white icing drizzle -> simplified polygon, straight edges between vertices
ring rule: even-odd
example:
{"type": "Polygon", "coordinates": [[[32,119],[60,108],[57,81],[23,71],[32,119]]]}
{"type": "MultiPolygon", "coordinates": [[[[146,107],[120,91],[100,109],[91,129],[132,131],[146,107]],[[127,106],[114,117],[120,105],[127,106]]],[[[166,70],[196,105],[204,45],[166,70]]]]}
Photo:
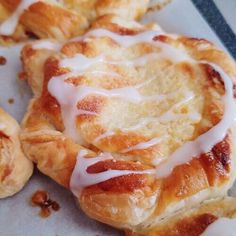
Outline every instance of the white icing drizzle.
{"type": "Polygon", "coordinates": [[[132,126],[126,128],[122,128],[122,131],[126,132],[131,131],[137,130],[144,127],[149,124],[153,122],[158,122],[158,118],[152,117],[149,117],[145,118],[141,118],[138,123],[132,126]]]}
{"type": "Polygon", "coordinates": [[[76,117],[79,115],[77,111],[77,103],[85,98],[90,95],[96,95],[108,97],[113,97],[123,99],[130,102],[134,103],[158,101],[161,101],[168,98],[169,95],[160,95],[146,96],[142,96],[139,92],[135,87],[126,87],[108,90],[107,89],[97,88],[86,86],[74,86],[73,84],[64,82],[66,79],[73,76],[78,75],[78,73],[66,73],[66,74],[59,76],[54,77],[49,81],[48,86],[48,90],[52,96],[54,96],[60,104],[62,116],[65,128],[65,134],[67,135],[77,142],[82,144],[83,142],[81,138],[77,138],[76,123],[76,117]]]}
{"type": "Polygon", "coordinates": [[[197,157],[203,153],[209,152],[214,146],[216,144],[224,139],[230,126],[234,121],[236,117],[236,111],[235,102],[233,94],[233,84],[231,80],[228,76],[223,70],[223,69],[212,63],[203,61],[200,63],[207,63],[213,67],[213,69],[220,73],[222,79],[223,79],[225,90],[225,95],[223,96],[224,108],[224,113],[222,118],[220,122],[213,127],[208,131],[192,141],[188,141],[175,151],[164,163],[157,166],[157,175],[156,173],[157,178],[163,178],[168,176],[176,166],[186,163],[190,162],[194,157],[197,157]]]}
{"type": "Polygon", "coordinates": [[[126,170],[107,170],[103,172],[99,173],[88,173],[87,170],[88,167],[102,161],[111,160],[115,161],[112,156],[108,153],[103,153],[96,157],[90,158],[86,158],[87,152],[83,151],[78,153],[76,164],[70,180],[70,188],[72,192],[73,192],[75,196],[79,196],[82,189],[85,187],[100,183],[112,178],[128,175],[135,174],[154,174],[153,170],[136,171],[126,170]]]}
{"type": "Polygon", "coordinates": [[[158,144],[163,140],[163,137],[159,138],[154,138],[146,142],[142,142],[130,147],[125,149],[120,152],[122,153],[127,153],[134,150],[141,150],[149,148],[158,144]]]}
{"type": "MultiPolygon", "coordinates": [[[[202,117],[201,116],[199,113],[195,112],[193,112],[185,114],[176,114],[174,111],[174,110],[193,99],[195,95],[191,92],[186,92],[185,94],[185,98],[180,102],[176,104],[170,109],[159,117],[151,117],[141,118],[138,123],[132,126],[125,128],[120,128],[122,127],[117,128],[119,129],[123,132],[127,132],[136,130],[142,128],[151,123],[155,122],[159,122],[164,123],[177,120],[181,118],[186,118],[190,119],[194,121],[198,120],[202,117]]],[[[95,143],[101,140],[102,139],[115,135],[115,132],[113,131],[108,131],[103,134],[97,137],[94,141],[95,143]]],[[[124,153],[124,151],[121,152],[124,153]]]]}
{"type": "Polygon", "coordinates": [[[22,0],[10,17],[6,20],[0,25],[0,34],[3,35],[12,35],[14,32],[17,26],[20,17],[27,8],[34,3],[40,1],[38,0],[22,0]]]}
{"type": "Polygon", "coordinates": [[[207,227],[207,229],[200,235],[203,236],[235,236],[236,234],[236,219],[224,218],[220,218],[218,219],[207,227]]]}
{"type": "MultiPolygon", "coordinates": [[[[151,118],[141,118],[139,122],[139,123],[136,124],[127,128],[120,128],[119,126],[118,130],[119,129],[123,132],[127,132],[136,130],[145,126],[150,123],[156,121],[157,123],[157,118],[153,118],[149,117],[151,118]]],[[[101,140],[114,135],[117,134],[113,131],[108,131],[106,132],[94,139],[94,143],[96,143],[100,141],[101,140]]]]}
{"type": "MultiPolygon", "coordinates": [[[[173,153],[170,157],[168,157],[167,161],[157,166],[155,172],[157,178],[163,178],[168,176],[172,171],[175,167],[188,162],[192,160],[192,158],[199,156],[201,153],[205,153],[211,150],[215,144],[223,140],[226,134],[228,129],[235,119],[236,117],[235,103],[233,95],[233,86],[232,82],[225,72],[218,66],[212,63],[208,63],[218,72],[219,72],[224,82],[225,88],[225,96],[224,94],[223,99],[225,106],[225,112],[221,121],[217,125],[213,127],[207,132],[201,135],[196,139],[192,141],[187,142],[173,153]]],[[[103,173],[100,173],[100,178],[93,178],[93,184],[101,182],[101,178],[104,181],[116,177],[115,172],[110,172],[109,175],[103,175],[103,173]]],[[[154,170],[150,170],[150,174],[153,174],[154,170]]],[[[78,172],[77,168],[74,169],[78,172]]],[[[202,61],[201,63],[207,63],[202,61]]],[[[146,147],[144,143],[144,148],[146,147]]],[[[87,176],[88,180],[90,178],[87,176]]]]}
{"type": "Polygon", "coordinates": [[[116,133],[113,131],[108,131],[106,132],[94,139],[95,144],[96,143],[103,139],[114,135],[116,133]]]}
{"type": "Polygon", "coordinates": [[[58,76],[57,78],[51,79],[48,85],[48,90],[57,100],[60,104],[62,117],[64,123],[65,129],[64,133],[70,137],[76,142],[83,144],[84,142],[82,138],[79,135],[77,131],[76,124],[75,120],[77,116],[82,115],[96,115],[98,114],[94,112],[77,109],[77,103],[79,99],[83,99],[83,94],[78,93],[78,88],[69,83],[64,82],[64,76],[58,76]]]}
{"type": "Polygon", "coordinates": [[[170,59],[174,62],[176,63],[188,60],[190,60],[190,57],[185,53],[180,53],[178,52],[182,49],[177,49],[173,47],[172,46],[159,41],[154,41],[154,37],[156,36],[163,35],[163,31],[156,31],[158,30],[148,31],[142,32],[135,35],[128,36],[126,35],[120,35],[116,33],[110,31],[106,29],[95,29],[90,31],[83,36],[77,37],[71,40],[72,41],[81,41],[86,39],[89,37],[104,37],[104,36],[112,38],[113,40],[117,42],[124,47],[129,47],[135,44],[142,43],[148,43],[154,46],[155,47],[160,47],[162,51],[162,52],[158,54],[156,53],[149,53],[153,55],[153,59],[161,58],[165,57],[170,59]]]}
{"type": "Polygon", "coordinates": [[[78,109],[77,112],[78,117],[80,115],[93,115],[97,116],[98,114],[98,113],[85,110],[81,109],[78,109]]]}
{"type": "Polygon", "coordinates": [[[138,89],[146,86],[149,85],[149,84],[157,79],[156,77],[153,77],[145,81],[134,86],[137,90],[138,89]]]}
{"type": "Polygon", "coordinates": [[[75,86],[72,84],[64,82],[68,78],[68,74],[55,77],[50,80],[48,86],[48,90],[57,100],[60,103],[62,116],[65,128],[65,134],[72,138],[77,142],[83,143],[81,138],[78,139],[77,136],[76,122],[75,121],[78,114],[77,107],[77,103],[82,100],[86,97],[91,94],[109,97],[116,97],[125,99],[128,101],[136,103],[142,101],[142,97],[136,89],[132,87],[128,87],[109,90],[99,88],[95,88],[86,86],[75,86]]]}
{"type": "Polygon", "coordinates": [[[129,36],[125,35],[120,35],[116,33],[114,33],[106,29],[95,29],[86,33],[85,35],[73,38],[74,39],[71,39],[72,42],[81,41],[86,39],[90,37],[108,37],[119,43],[121,45],[125,47],[129,47],[135,44],[141,43],[146,42],[144,43],[151,42],[152,42],[153,38],[158,35],[162,33],[162,31],[147,31],[133,35],[129,36]]]}
{"type": "MultiPolygon", "coordinates": [[[[189,113],[187,113],[188,117],[188,119],[192,120],[193,121],[200,121],[201,117],[201,114],[195,111],[189,113]]],[[[183,118],[184,115],[180,117],[181,118],[183,118]]]]}
{"type": "MultiPolygon", "coordinates": [[[[215,144],[223,140],[230,126],[233,122],[236,116],[235,102],[233,95],[233,83],[227,74],[218,66],[212,63],[203,61],[198,62],[193,60],[183,51],[172,46],[158,41],[154,42],[153,37],[159,34],[154,31],[145,32],[134,36],[123,36],[104,30],[94,30],[81,37],[73,40],[84,40],[88,37],[97,37],[108,36],[123,46],[128,47],[136,43],[148,42],[155,46],[160,48],[160,52],[148,54],[132,60],[116,61],[108,60],[104,54],[93,58],[88,58],[83,55],[79,54],[72,58],[62,60],[60,66],[70,68],[73,72],[57,77],[51,79],[48,87],[51,94],[57,98],[62,108],[62,113],[67,111],[64,118],[65,124],[74,123],[77,110],[76,106],[77,102],[90,94],[94,94],[109,97],[116,97],[124,99],[130,102],[140,103],[146,100],[165,99],[169,97],[161,95],[145,97],[140,94],[137,87],[127,87],[109,90],[98,88],[94,88],[86,86],[78,86],[76,87],[64,82],[69,75],[83,72],[91,66],[98,63],[118,64],[135,66],[145,64],[150,60],[165,58],[175,63],[186,61],[193,63],[206,63],[212,66],[221,76],[224,82],[225,90],[225,95],[223,96],[224,108],[225,111],[221,121],[207,132],[201,135],[193,141],[189,141],[175,151],[165,162],[158,165],[155,171],[157,178],[163,178],[169,175],[175,167],[191,161],[193,157],[198,157],[201,153],[205,153],[211,150],[215,144]],[[67,119],[65,118],[72,117],[67,119]]],[[[73,172],[76,176],[71,178],[78,184],[80,188],[105,181],[111,178],[132,173],[132,171],[124,171],[110,170],[96,174],[88,174],[86,171],[87,167],[91,164],[92,160],[87,160],[78,154],[79,159],[73,172]]],[[[178,107],[192,99],[194,95],[190,94],[185,100],[177,104],[166,114],[159,118],[163,121],[175,119],[173,112],[178,107]]],[[[144,143],[138,144],[124,151],[147,148],[160,142],[159,137],[144,143]]],[[[98,140],[102,138],[112,135],[112,133],[106,133],[96,139],[98,140]]],[[[190,113],[189,115],[196,118],[198,114],[190,113]]],[[[93,160],[97,162],[102,160],[101,157],[93,160]]],[[[139,170],[138,174],[145,173],[139,170]]],[[[149,173],[153,174],[154,169],[149,173]]],[[[146,125],[146,120],[142,122],[146,125]]]]}
{"type": "Polygon", "coordinates": [[[159,117],[159,121],[163,123],[165,123],[171,121],[176,120],[182,117],[186,117],[186,115],[181,114],[177,114],[176,115],[175,110],[188,102],[192,100],[195,96],[193,93],[194,92],[186,92],[185,94],[185,98],[181,101],[177,103],[166,112],[159,117]]]}
{"type": "MultiPolygon", "coordinates": [[[[84,86],[78,86],[76,87],[64,82],[67,78],[81,74],[83,72],[91,66],[98,63],[118,64],[133,65],[142,65],[146,63],[150,60],[166,57],[169,57],[176,62],[188,59],[186,56],[180,56],[177,54],[177,50],[160,42],[155,42],[155,46],[160,46],[162,50],[160,53],[151,53],[135,59],[133,60],[128,60],[120,62],[115,62],[106,60],[104,54],[93,58],[89,58],[81,54],[77,54],[75,57],[62,60],[61,59],[60,66],[70,68],[72,72],[53,78],[49,81],[48,88],[49,92],[56,98],[61,105],[62,111],[62,116],[65,127],[65,133],[80,143],[82,143],[82,138],[76,139],[76,126],[75,121],[77,114],[76,108],[77,102],[90,94],[113,97],[118,97],[126,100],[130,102],[139,103],[143,101],[149,102],[158,100],[159,101],[166,99],[168,95],[156,95],[143,97],[135,87],[127,87],[109,90],[84,86]]],[[[142,40],[137,38],[141,36],[127,36],[126,40],[121,36],[106,30],[95,30],[90,32],[80,39],[90,36],[96,36],[98,37],[105,32],[114,36],[117,35],[116,39],[123,45],[124,43],[127,47],[134,39],[136,43],[144,41],[152,42],[153,37],[159,33],[155,31],[142,33],[142,40]]]]}
{"type": "MultiPolygon", "coordinates": [[[[65,99],[69,99],[70,102],[72,98],[77,105],[77,102],[82,100],[88,96],[89,95],[98,95],[108,97],[112,97],[121,98],[128,101],[133,103],[137,103],[141,102],[144,98],[140,94],[134,87],[126,87],[108,90],[107,89],[91,87],[82,85],[83,86],[74,86],[73,84],[65,82],[66,78],[68,78],[66,73],[65,75],[54,77],[50,80],[48,85],[48,89],[51,94],[57,98],[58,97],[64,97],[65,99]],[[67,98],[63,96],[62,91],[65,87],[69,88],[70,86],[70,94],[66,94],[67,98]],[[62,85],[66,84],[66,86],[62,85]],[[53,88],[57,87],[57,89],[53,88]]],[[[164,99],[161,96],[160,99],[164,99]]],[[[64,100],[60,99],[60,101],[59,102],[64,100]]],[[[146,98],[149,100],[149,97],[146,98]]]]}
{"type": "Polygon", "coordinates": [[[36,50],[41,49],[45,49],[57,51],[60,49],[60,44],[54,42],[49,40],[39,40],[33,43],[32,44],[32,48],[36,50]]]}
{"type": "Polygon", "coordinates": [[[60,65],[62,67],[70,68],[71,70],[76,71],[82,71],[87,69],[91,66],[95,64],[102,63],[114,65],[118,65],[135,66],[140,66],[144,65],[148,62],[146,61],[162,58],[163,56],[162,54],[150,53],[149,54],[145,54],[145,55],[135,59],[131,60],[115,61],[106,59],[106,55],[98,55],[100,56],[90,58],[85,56],[82,54],[76,54],[74,57],[61,60],[60,65]]]}
{"type": "Polygon", "coordinates": [[[65,67],[70,69],[73,71],[77,71],[81,73],[81,71],[83,71],[87,69],[91,66],[95,64],[101,63],[105,62],[103,61],[105,60],[103,55],[101,56],[94,57],[90,58],[87,57],[82,54],[76,54],[74,57],[70,58],[66,58],[61,60],[60,63],[60,67],[65,67]]]}
{"type": "MultiPolygon", "coordinates": [[[[78,53],[74,57],[70,58],[67,58],[60,61],[60,67],[63,67],[71,69],[75,73],[76,71],[80,73],[85,70],[89,68],[91,66],[95,64],[101,63],[115,65],[136,66],[141,66],[145,65],[148,61],[166,58],[170,58],[170,49],[166,50],[163,50],[159,53],[152,53],[146,54],[137,58],[128,60],[118,61],[107,60],[105,55],[98,55],[100,56],[90,58],[78,53]]],[[[187,58],[185,57],[181,57],[179,56],[178,58],[174,57],[175,59],[171,58],[175,63],[181,62],[187,58]]],[[[163,46],[163,43],[160,44],[163,46]]]]}

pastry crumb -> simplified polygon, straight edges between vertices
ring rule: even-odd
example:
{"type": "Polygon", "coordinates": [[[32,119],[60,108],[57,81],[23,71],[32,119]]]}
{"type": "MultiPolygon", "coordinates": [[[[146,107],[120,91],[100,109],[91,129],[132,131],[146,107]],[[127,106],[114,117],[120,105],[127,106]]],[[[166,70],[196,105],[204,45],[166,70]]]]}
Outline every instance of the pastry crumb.
{"type": "Polygon", "coordinates": [[[3,56],[0,56],[0,65],[5,65],[7,63],[7,59],[3,56]]]}
{"type": "Polygon", "coordinates": [[[38,190],[33,194],[31,198],[31,202],[33,206],[37,206],[41,208],[41,210],[39,213],[39,214],[42,218],[46,218],[50,216],[52,211],[57,211],[60,209],[60,205],[55,201],[54,201],[49,198],[49,194],[46,191],[42,190],[38,190]]]}
{"type": "Polygon", "coordinates": [[[15,100],[13,98],[9,98],[8,101],[9,104],[14,104],[15,100]]]}

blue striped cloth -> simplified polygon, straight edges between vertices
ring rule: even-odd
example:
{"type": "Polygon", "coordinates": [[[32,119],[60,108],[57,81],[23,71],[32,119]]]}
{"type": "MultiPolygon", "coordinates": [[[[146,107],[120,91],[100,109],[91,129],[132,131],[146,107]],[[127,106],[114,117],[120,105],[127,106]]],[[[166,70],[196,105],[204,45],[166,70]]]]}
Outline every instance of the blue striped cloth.
{"type": "Polygon", "coordinates": [[[217,35],[220,38],[224,45],[235,59],[236,59],[236,0],[192,0],[193,3],[217,35]]]}

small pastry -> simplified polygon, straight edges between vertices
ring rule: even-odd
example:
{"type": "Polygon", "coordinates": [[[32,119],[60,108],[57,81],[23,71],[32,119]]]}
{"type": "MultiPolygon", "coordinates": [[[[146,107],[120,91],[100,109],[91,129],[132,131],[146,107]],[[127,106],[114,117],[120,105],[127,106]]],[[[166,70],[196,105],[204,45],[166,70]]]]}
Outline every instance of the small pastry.
{"type": "Polygon", "coordinates": [[[22,151],[19,139],[19,134],[20,130],[19,126],[15,120],[1,109],[0,110],[0,198],[4,198],[12,195],[20,191],[29,179],[32,174],[33,170],[33,165],[31,161],[26,158],[22,151]]]}
{"type": "Polygon", "coordinates": [[[235,178],[235,124],[236,112],[234,94],[236,66],[233,60],[225,53],[206,40],[168,34],[155,25],[142,25],[122,19],[116,16],[104,16],[92,24],[92,28],[84,35],[71,40],[57,48],[40,45],[27,45],[22,52],[22,61],[35,95],[24,118],[21,139],[26,156],[36,163],[39,170],[73,192],[87,215],[109,225],[141,234],[153,228],[157,229],[162,222],[171,222],[173,217],[201,206],[201,202],[212,201],[225,197],[235,178]]]}
{"type": "Polygon", "coordinates": [[[52,38],[58,41],[63,41],[77,35],[81,35],[88,26],[91,21],[100,16],[108,14],[115,14],[127,19],[137,19],[144,15],[148,6],[149,0],[142,0],[138,1],[132,0],[91,0],[82,1],[78,0],[67,0],[61,3],[50,0],[41,0],[43,1],[35,0],[0,0],[0,36],[6,37],[10,37],[17,41],[29,38],[28,36],[40,38],[52,38]]]}
{"type": "Polygon", "coordinates": [[[87,19],[86,18],[71,11],[60,5],[55,1],[22,0],[0,0],[0,15],[4,15],[1,19],[0,30],[0,35],[7,37],[11,36],[14,39],[19,41],[25,38],[27,38],[27,34],[33,36],[40,38],[51,38],[56,39],[60,41],[70,38],[81,33],[88,25],[87,19]]]}

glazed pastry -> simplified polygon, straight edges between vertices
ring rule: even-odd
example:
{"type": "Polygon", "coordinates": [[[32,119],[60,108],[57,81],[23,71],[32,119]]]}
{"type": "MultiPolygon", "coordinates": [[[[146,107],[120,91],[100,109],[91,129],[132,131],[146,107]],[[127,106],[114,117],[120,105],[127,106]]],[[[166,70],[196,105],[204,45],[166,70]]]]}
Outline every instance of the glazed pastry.
{"type": "Polygon", "coordinates": [[[106,15],[107,14],[113,14],[121,17],[127,20],[136,20],[141,18],[146,12],[150,1],[148,0],[138,0],[140,1],[132,0],[64,0],[64,4],[70,9],[74,9],[75,10],[79,13],[85,16],[90,20],[92,20],[98,16],[106,15]]]}
{"type": "Polygon", "coordinates": [[[83,16],[79,15],[74,12],[67,9],[55,1],[22,0],[0,0],[0,6],[1,4],[0,13],[1,17],[0,21],[2,22],[0,25],[0,35],[5,36],[10,36],[16,40],[20,40],[28,37],[26,35],[35,36],[41,38],[53,38],[62,41],[66,39],[70,38],[81,33],[88,25],[87,19],[83,16]]]}
{"type": "Polygon", "coordinates": [[[139,1],[131,0],[86,0],[69,0],[59,3],[55,0],[45,0],[41,1],[35,0],[0,0],[0,35],[11,37],[16,40],[21,40],[30,36],[41,38],[53,38],[62,41],[64,40],[80,34],[88,27],[88,23],[101,15],[110,14],[116,14],[125,18],[134,19],[139,18],[146,12],[149,0],[143,0],[139,1]]]}
{"type": "Polygon", "coordinates": [[[23,65],[35,94],[24,119],[21,140],[26,155],[35,162],[40,170],[60,184],[72,190],[86,214],[93,218],[118,228],[128,229],[133,232],[144,233],[153,228],[157,230],[163,221],[170,222],[174,216],[199,207],[202,202],[219,199],[226,195],[235,178],[235,133],[234,120],[236,116],[234,96],[234,82],[236,74],[236,66],[231,58],[208,41],[180,36],[167,34],[155,25],[142,26],[134,22],[128,22],[112,16],[100,18],[84,36],[78,37],[59,47],[54,48],[48,44],[27,45],[22,52],[23,65]]]}
{"type": "Polygon", "coordinates": [[[224,199],[219,199],[202,204],[199,208],[188,211],[180,215],[178,214],[174,215],[171,220],[165,221],[158,225],[157,229],[153,228],[142,234],[129,232],[127,230],[126,235],[129,236],[190,236],[188,235],[195,236],[223,236],[231,236],[236,229],[236,199],[228,197],[224,199]]]}
{"type": "Polygon", "coordinates": [[[33,165],[31,161],[26,158],[22,151],[18,136],[20,128],[16,121],[12,117],[7,114],[0,108],[0,198],[8,197],[16,193],[21,190],[28,180],[32,174],[33,170],[33,165]]]}

